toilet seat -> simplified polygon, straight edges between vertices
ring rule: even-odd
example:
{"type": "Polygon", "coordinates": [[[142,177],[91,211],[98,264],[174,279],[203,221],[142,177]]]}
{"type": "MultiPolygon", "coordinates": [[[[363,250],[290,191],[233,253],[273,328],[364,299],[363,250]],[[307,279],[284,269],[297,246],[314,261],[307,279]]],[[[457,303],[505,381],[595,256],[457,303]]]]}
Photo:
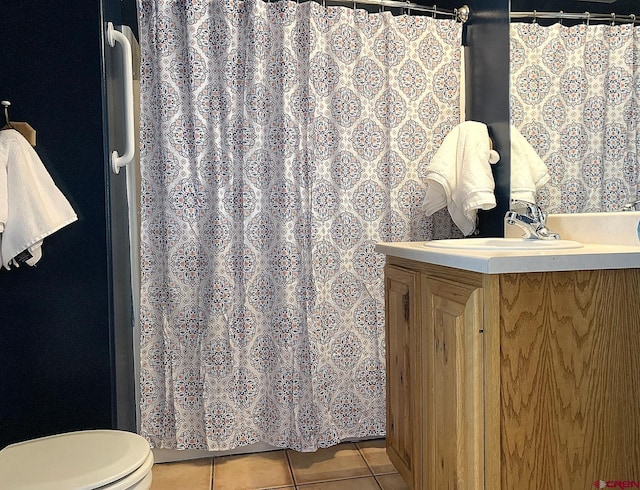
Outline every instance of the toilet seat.
{"type": "Polygon", "coordinates": [[[45,490],[86,490],[100,488],[119,490],[129,489],[151,477],[151,469],[153,465],[153,455],[147,441],[142,437],[134,433],[112,430],[88,430],[61,434],[13,444],[0,451],[0,482],[8,488],[14,489],[45,490]]]}

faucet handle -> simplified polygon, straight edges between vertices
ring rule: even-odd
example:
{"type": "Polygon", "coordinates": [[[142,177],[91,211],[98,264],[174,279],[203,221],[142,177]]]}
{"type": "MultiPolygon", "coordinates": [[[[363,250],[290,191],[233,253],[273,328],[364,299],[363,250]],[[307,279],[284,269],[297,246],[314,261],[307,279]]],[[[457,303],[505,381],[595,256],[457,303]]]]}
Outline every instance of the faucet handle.
{"type": "Polygon", "coordinates": [[[510,210],[519,212],[519,214],[524,214],[530,218],[542,224],[545,224],[548,214],[545,212],[538,206],[534,203],[518,199],[511,199],[510,204],[510,210]]]}
{"type": "Polygon", "coordinates": [[[515,225],[521,228],[524,232],[523,238],[528,239],[561,239],[558,234],[550,231],[546,226],[546,222],[548,214],[535,204],[522,200],[512,199],[510,202],[510,209],[505,215],[505,223],[508,225],[515,225]]]}
{"type": "Polygon", "coordinates": [[[640,199],[627,203],[622,206],[620,210],[623,211],[634,211],[636,210],[636,206],[640,204],[640,199]]]}
{"type": "Polygon", "coordinates": [[[534,203],[519,199],[511,199],[510,202],[510,209],[514,210],[523,209],[530,209],[536,207],[535,203],[534,203]]]}

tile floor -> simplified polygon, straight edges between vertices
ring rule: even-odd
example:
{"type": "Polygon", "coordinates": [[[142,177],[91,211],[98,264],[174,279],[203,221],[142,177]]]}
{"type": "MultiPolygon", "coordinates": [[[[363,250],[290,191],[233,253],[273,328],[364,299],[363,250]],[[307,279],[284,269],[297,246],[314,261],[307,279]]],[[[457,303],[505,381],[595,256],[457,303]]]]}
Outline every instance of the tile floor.
{"type": "Polygon", "coordinates": [[[248,490],[271,489],[333,490],[404,490],[408,488],[387,457],[385,450],[385,441],[381,439],[354,443],[345,443],[311,453],[304,453],[287,450],[281,450],[243,455],[208,458],[181,462],[156,464],[153,469],[153,482],[150,490],[248,490]]]}

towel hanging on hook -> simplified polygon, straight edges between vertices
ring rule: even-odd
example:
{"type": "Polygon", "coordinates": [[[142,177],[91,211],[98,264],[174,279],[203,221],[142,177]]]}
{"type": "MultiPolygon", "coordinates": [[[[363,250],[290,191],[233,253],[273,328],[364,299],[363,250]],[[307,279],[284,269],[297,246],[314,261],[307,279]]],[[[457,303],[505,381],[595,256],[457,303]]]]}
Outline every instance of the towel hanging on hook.
{"type": "Polygon", "coordinates": [[[5,126],[1,128],[2,130],[9,129],[13,129],[17,131],[25,137],[30,144],[34,147],[36,146],[36,132],[34,128],[30,126],[27,122],[16,122],[10,121],[8,109],[11,104],[9,101],[4,100],[0,102],[0,103],[4,108],[5,126]]]}

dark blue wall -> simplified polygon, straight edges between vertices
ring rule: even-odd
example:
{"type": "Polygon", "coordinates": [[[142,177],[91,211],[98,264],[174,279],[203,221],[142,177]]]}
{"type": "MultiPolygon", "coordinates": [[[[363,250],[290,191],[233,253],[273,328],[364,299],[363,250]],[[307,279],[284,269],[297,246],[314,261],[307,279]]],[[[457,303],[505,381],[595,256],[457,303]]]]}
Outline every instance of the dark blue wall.
{"type": "Polygon", "coordinates": [[[501,156],[500,162],[492,167],[495,184],[496,207],[487,211],[478,211],[478,229],[480,236],[504,236],[504,215],[509,210],[510,192],[510,161],[509,50],[509,0],[470,0],[468,4],[472,11],[466,30],[467,75],[466,79],[467,119],[486,123],[495,148],[501,156]]]}
{"type": "MultiPolygon", "coordinates": [[[[79,220],[45,239],[42,260],[35,266],[0,272],[0,448],[11,442],[64,431],[113,427],[115,418],[112,313],[110,286],[111,252],[108,242],[108,179],[104,164],[103,67],[102,44],[103,2],[87,0],[3,2],[0,14],[0,34],[3,40],[0,52],[0,99],[11,100],[11,120],[29,122],[37,131],[37,152],[58,186],[77,212],[79,220]]],[[[119,2],[108,1],[108,14],[117,24],[119,2]]]]}

